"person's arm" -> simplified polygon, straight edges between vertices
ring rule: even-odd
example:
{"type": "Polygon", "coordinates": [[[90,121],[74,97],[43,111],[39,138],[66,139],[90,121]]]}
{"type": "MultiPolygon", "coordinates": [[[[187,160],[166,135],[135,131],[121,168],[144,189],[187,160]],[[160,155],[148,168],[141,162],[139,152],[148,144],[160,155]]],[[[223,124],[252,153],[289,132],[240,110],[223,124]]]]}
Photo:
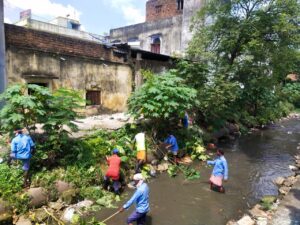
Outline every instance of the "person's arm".
{"type": "Polygon", "coordinates": [[[213,160],[208,160],[207,163],[207,165],[215,165],[216,161],[216,160],[211,161],[213,160]]]}
{"type": "Polygon", "coordinates": [[[175,146],[177,141],[176,138],[172,138],[170,142],[171,147],[175,146]]]}
{"type": "Polygon", "coordinates": [[[166,138],[164,141],[165,144],[168,144],[164,147],[169,150],[169,149],[172,145],[170,142],[170,138],[166,138]]]}
{"type": "Polygon", "coordinates": [[[129,201],[126,201],[128,202],[124,204],[123,207],[124,209],[128,209],[136,200],[140,195],[140,192],[137,190],[134,194],[129,201]]]}
{"type": "Polygon", "coordinates": [[[228,165],[226,160],[223,161],[224,171],[224,180],[228,180],[228,165]]]}

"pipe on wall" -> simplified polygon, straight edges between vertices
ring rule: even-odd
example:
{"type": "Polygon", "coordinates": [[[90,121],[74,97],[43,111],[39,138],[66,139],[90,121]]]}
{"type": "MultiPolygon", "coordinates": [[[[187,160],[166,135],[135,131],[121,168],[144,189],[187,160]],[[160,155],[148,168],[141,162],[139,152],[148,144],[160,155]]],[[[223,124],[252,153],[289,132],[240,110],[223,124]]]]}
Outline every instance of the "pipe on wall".
{"type": "MultiPolygon", "coordinates": [[[[7,83],[5,73],[5,43],[4,18],[4,1],[2,0],[0,0],[0,94],[4,92],[7,83]]],[[[0,109],[3,105],[3,102],[1,103],[0,101],[0,109]]]]}

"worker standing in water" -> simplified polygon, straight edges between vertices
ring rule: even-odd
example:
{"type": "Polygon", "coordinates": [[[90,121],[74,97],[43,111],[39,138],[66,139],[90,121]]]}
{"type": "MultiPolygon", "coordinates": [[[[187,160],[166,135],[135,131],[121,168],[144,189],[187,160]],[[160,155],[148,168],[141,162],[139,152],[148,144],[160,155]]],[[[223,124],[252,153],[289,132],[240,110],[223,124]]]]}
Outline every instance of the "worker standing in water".
{"type": "Polygon", "coordinates": [[[228,179],[228,166],[227,161],[224,156],[224,151],[220,149],[218,149],[217,152],[217,157],[215,160],[211,161],[207,161],[208,166],[209,165],[213,165],[214,166],[211,177],[210,178],[210,185],[211,190],[215,190],[220,192],[221,193],[225,193],[225,190],[223,186],[223,178],[226,182],[228,179]]]}
{"type": "Polygon", "coordinates": [[[133,203],[136,203],[136,210],[132,212],[132,214],[128,217],[127,222],[128,225],[133,225],[133,222],[135,222],[139,225],[145,225],[146,221],[146,216],[150,209],[149,204],[149,188],[147,184],[144,180],[143,174],[139,173],[134,175],[133,179],[137,188],[134,194],[129,201],[125,204],[119,210],[119,212],[123,212],[124,210],[129,208],[133,203]]]}

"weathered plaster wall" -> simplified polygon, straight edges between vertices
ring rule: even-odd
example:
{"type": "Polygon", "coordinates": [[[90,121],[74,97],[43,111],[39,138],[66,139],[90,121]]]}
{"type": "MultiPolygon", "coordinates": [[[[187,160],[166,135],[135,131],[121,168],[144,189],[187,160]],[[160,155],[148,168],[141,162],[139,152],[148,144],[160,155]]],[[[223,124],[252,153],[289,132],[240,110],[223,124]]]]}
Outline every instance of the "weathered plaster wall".
{"type": "Polygon", "coordinates": [[[90,107],[92,112],[111,111],[124,111],[126,108],[126,102],[132,90],[132,71],[129,65],[104,62],[98,61],[91,59],[84,59],[76,57],[58,55],[44,52],[34,51],[27,49],[21,49],[13,47],[8,47],[6,51],[7,74],[9,84],[32,82],[48,83],[50,88],[55,89],[63,87],[81,91],[84,98],[86,90],[101,90],[101,100],[102,104],[100,108],[94,107],[90,107]],[[60,58],[64,56],[63,60],[60,58]]]}
{"type": "Polygon", "coordinates": [[[207,0],[185,0],[183,10],[177,10],[177,0],[149,0],[146,5],[147,17],[147,22],[134,25],[113,29],[110,32],[111,41],[118,40],[123,42],[127,42],[131,39],[138,38],[140,42],[140,48],[147,51],[151,51],[151,36],[157,34],[161,34],[161,54],[171,55],[176,54],[183,54],[187,48],[189,42],[192,38],[193,34],[190,30],[193,16],[201,9],[207,0]],[[165,12],[157,12],[155,7],[158,5],[162,5],[161,10],[165,10],[165,12]]]}
{"type": "Polygon", "coordinates": [[[173,62],[165,62],[153,60],[142,60],[144,61],[140,61],[141,68],[143,68],[143,70],[147,69],[152,71],[153,73],[157,74],[162,73],[168,70],[174,66],[172,63],[173,62]]]}
{"type": "Polygon", "coordinates": [[[184,5],[183,13],[182,26],[182,42],[181,46],[182,48],[182,52],[183,52],[187,49],[189,41],[192,39],[193,34],[190,29],[190,28],[192,24],[192,19],[195,15],[203,6],[205,2],[205,0],[185,0],[184,5]]]}
{"type": "Polygon", "coordinates": [[[9,84],[24,83],[41,83],[46,84],[52,90],[63,87],[81,91],[83,97],[85,97],[87,91],[100,91],[101,102],[100,106],[88,106],[86,112],[89,114],[95,114],[105,112],[126,111],[126,103],[135,85],[135,77],[140,73],[141,69],[150,69],[158,73],[170,67],[170,57],[164,56],[142,51],[137,52],[129,49],[128,46],[104,46],[100,44],[92,42],[31,29],[12,25],[5,25],[6,44],[6,74],[9,84]],[[141,55],[137,61],[137,54],[141,55]],[[134,64],[138,61],[138,65],[134,64]]]}
{"type": "Polygon", "coordinates": [[[151,50],[151,35],[161,34],[161,54],[170,55],[181,51],[181,39],[182,19],[182,15],[170,18],[157,21],[142,23],[115,29],[112,29],[110,32],[111,41],[118,40],[125,42],[132,38],[137,37],[141,44],[140,48],[147,51],[151,50]]]}

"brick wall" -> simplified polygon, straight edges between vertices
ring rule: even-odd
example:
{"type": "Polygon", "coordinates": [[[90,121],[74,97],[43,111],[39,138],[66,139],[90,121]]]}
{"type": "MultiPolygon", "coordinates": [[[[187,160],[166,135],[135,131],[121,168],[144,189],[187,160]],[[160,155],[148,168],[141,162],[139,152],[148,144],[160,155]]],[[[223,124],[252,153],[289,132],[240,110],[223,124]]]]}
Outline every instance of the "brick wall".
{"type": "Polygon", "coordinates": [[[96,43],[56,34],[40,31],[18,26],[7,24],[5,24],[5,30],[6,46],[12,46],[31,49],[58,54],[91,58],[99,59],[113,62],[117,62],[122,63],[124,59],[119,57],[114,56],[112,49],[108,49],[103,45],[96,43]]]}
{"type": "Polygon", "coordinates": [[[178,11],[177,8],[177,0],[148,0],[146,4],[146,20],[147,22],[152,21],[154,21],[171,17],[182,14],[182,11],[178,11]]]}

